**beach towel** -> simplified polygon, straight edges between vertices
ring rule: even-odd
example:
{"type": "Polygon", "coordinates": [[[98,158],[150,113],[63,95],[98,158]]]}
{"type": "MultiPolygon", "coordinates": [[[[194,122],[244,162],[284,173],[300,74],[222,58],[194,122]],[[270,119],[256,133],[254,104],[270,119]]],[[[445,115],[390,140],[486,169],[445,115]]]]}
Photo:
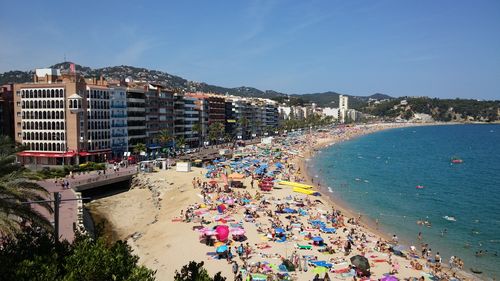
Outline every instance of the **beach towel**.
{"type": "Polygon", "coordinates": [[[343,268],[341,269],[334,270],[335,273],[341,274],[342,277],[353,277],[351,276],[353,275],[349,274],[346,276],[343,275],[349,272],[349,268],[343,268]]]}
{"type": "Polygon", "coordinates": [[[310,245],[302,245],[298,244],[296,245],[298,249],[305,250],[311,250],[312,248],[312,246],[310,245]]]}

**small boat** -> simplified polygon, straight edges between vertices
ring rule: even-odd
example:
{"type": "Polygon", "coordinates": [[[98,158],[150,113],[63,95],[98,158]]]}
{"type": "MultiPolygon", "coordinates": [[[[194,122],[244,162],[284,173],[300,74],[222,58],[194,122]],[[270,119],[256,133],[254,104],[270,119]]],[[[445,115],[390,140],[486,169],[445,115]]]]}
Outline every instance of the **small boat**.
{"type": "Polygon", "coordinates": [[[418,189],[422,189],[425,187],[421,185],[417,185],[416,188],[418,189]]]}
{"type": "Polygon", "coordinates": [[[457,157],[453,157],[451,160],[452,163],[457,164],[463,163],[463,160],[457,157]]]}
{"type": "Polygon", "coordinates": [[[309,195],[313,195],[315,192],[315,191],[308,189],[306,189],[298,187],[293,187],[293,191],[296,192],[305,194],[309,195]]]}
{"type": "Polygon", "coordinates": [[[470,268],[471,272],[472,272],[476,274],[482,274],[482,271],[474,268],[470,268]]]}
{"type": "Polygon", "coordinates": [[[314,186],[305,184],[295,182],[285,181],[279,181],[278,184],[283,185],[294,187],[297,187],[305,189],[310,189],[314,186]]]}
{"type": "Polygon", "coordinates": [[[444,216],[443,218],[449,221],[456,221],[456,218],[452,216],[444,216]]]}

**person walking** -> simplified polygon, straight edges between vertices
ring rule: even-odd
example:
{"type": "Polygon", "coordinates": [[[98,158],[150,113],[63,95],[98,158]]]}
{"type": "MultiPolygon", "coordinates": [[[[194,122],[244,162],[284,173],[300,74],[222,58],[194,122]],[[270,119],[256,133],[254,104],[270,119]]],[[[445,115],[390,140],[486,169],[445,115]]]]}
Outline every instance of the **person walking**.
{"type": "Polygon", "coordinates": [[[234,275],[234,279],[237,280],[238,273],[239,269],[239,266],[237,262],[235,260],[232,265],[232,271],[234,275]]]}

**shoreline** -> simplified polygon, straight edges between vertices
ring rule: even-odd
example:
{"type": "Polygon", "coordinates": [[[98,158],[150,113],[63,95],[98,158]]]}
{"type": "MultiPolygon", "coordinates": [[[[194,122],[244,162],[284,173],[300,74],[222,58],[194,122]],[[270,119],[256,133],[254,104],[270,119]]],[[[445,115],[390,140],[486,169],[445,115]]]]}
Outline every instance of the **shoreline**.
{"type": "MultiPolygon", "coordinates": [[[[407,128],[425,126],[460,125],[477,125],[474,123],[466,123],[450,122],[446,123],[437,122],[433,123],[398,123],[390,124],[396,126],[383,127],[375,130],[366,132],[344,139],[327,141],[314,145],[304,152],[304,158],[297,161],[299,166],[304,172],[305,182],[312,185],[321,192],[324,197],[329,204],[340,210],[348,216],[348,217],[355,218],[359,215],[363,215],[348,203],[334,196],[325,186],[318,187],[318,184],[313,182],[314,175],[311,174],[310,168],[313,168],[307,162],[306,160],[312,161],[313,158],[316,157],[318,152],[326,149],[330,146],[356,139],[356,138],[383,131],[401,128],[407,128]]],[[[363,216],[360,221],[360,226],[375,235],[387,241],[391,241],[391,233],[383,228],[378,226],[374,220],[366,216],[363,216]]],[[[446,262],[441,266],[449,272],[454,272],[464,280],[485,280],[464,269],[452,271],[446,262]]],[[[323,178],[318,178],[321,184],[325,182],[323,178]]],[[[412,242],[400,239],[400,242],[412,242]]],[[[422,258],[418,259],[422,261],[426,261],[422,258]]],[[[376,124],[380,126],[385,124],[376,124]]],[[[483,123],[476,123],[479,125],[483,123]]]]}
{"type": "MultiPolygon", "coordinates": [[[[192,177],[199,177],[206,181],[211,180],[204,177],[207,170],[202,168],[193,168],[192,172],[184,173],[170,170],[139,174],[132,188],[126,192],[92,202],[93,212],[97,212],[108,221],[109,227],[118,238],[127,241],[136,255],[140,256],[140,263],[158,271],[157,280],[171,280],[174,270],[179,270],[191,260],[204,261],[204,266],[211,275],[219,271],[230,280],[232,276],[230,266],[223,261],[215,260],[208,255],[213,249],[199,242],[198,231],[193,231],[198,224],[183,222],[177,220],[181,211],[193,206],[201,211],[207,212],[199,206],[201,200],[200,189],[192,186],[192,177]]],[[[313,181],[305,159],[315,157],[316,152],[330,145],[362,136],[351,134],[340,139],[329,131],[310,138],[306,134],[295,138],[299,143],[290,145],[290,150],[295,150],[298,154],[289,153],[283,142],[277,147],[282,147],[284,154],[292,156],[285,163],[293,164],[295,170],[300,166],[301,174],[309,182],[313,181]],[[310,146],[303,145],[309,141],[310,146]]],[[[276,189],[269,193],[261,194],[273,203],[276,198],[296,197],[322,200],[324,205],[313,206],[311,210],[320,211],[320,208],[330,212],[332,207],[340,209],[347,219],[357,217],[355,209],[328,196],[328,191],[323,187],[319,190],[323,196],[317,197],[304,196],[294,192],[289,188],[276,189]]],[[[276,264],[277,256],[288,256],[294,247],[272,242],[263,242],[264,237],[257,230],[255,224],[243,222],[250,244],[255,245],[264,243],[272,245],[267,251],[256,248],[251,260],[255,262],[265,260],[276,264]],[[273,257],[267,256],[273,251],[273,257]]],[[[382,230],[371,227],[366,217],[363,217],[361,226],[346,224],[346,228],[352,228],[362,233],[366,233],[371,244],[380,239],[388,240],[388,236],[382,230]]],[[[419,276],[425,274],[409,267],[409,260],[393,256],[392,260],[401,263],[401,277],[419,276]]],[[[373,264],[374,277],[380,277],[382,273],[390,271],[390,264],[386,262],[373,264]]],[[[372,125],[374,129],[364,135],[386,129],[408,127],[408,124],[384,124],[372,125]]],[[[242,192],[257,196],[258,187],[250,188],[250,176],[242,180],[247,188],[232,190],[238,193],[242,192]]],[[[293,273],[301,280],[312,280],[311,272],[299,272],[293,273]]],[[[253,145],[246,148],[254,153],[253,158],[269,160],[257,155],[260,145],[253,145]]],[[[236,221],[244,219],[241,216],[242,206],[234,206],[234,216],[236,221]]],[[[387,253],[372,250],[368,247],[370,255],[376,255],[387,260],[387,253]]],[[[334,239],[344,241],[346,234],[339,229],[338,234],[333,235],[334,239]]],[[[322,253],[317,253],[320,257],[329,259],[342,254],[341,249],[332,256],[327,256],[322,253]]],[[[293,234],[297,239],[293,243],[301,243],[303,236],[293,234]]],[[[210,195],[217,197],[225,193],[215,193],[210,195]]],[[[265,215],[259,222],[265,223],[265,215]]],[[[418,125],[440,125],[438,124],[415,124],[418,125]]],[[[307,224],[305,216],[302,220],[307,224]]],[[[220,178],[213,179],[221,182],[220,178]]],[[[473,279],[469,277],[461,280],[473,279]]],[[[421,258],[420,263],[425,264],[421,258]]]]}

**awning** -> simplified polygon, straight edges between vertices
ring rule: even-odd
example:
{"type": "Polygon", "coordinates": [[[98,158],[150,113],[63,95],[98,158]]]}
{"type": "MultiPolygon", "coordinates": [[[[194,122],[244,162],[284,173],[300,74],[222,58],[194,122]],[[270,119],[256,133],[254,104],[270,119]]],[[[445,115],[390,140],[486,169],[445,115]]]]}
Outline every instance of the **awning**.
{"type": "Polygon", "coordinates": [[[94,152],[83,151],[79,152],[79,156],[88,156],[93,155],[104,154],[109,152],[112,150],[104,150],[102,151],[92,151],[94,152]]]}
{"type": "Polygon", "coordinates": [[[45,157],[54,158],[69,157],[73,157],[77,154],[74,152],[58,153],[40,152],[24,151],[16,154],[19,156],[34,157],[45,157]]]}
{"type": "Polygon", "coordinates": [[[158,145],[151,145],[147,147],[150,149],[159,149],[162,147],[158,145]]]}

